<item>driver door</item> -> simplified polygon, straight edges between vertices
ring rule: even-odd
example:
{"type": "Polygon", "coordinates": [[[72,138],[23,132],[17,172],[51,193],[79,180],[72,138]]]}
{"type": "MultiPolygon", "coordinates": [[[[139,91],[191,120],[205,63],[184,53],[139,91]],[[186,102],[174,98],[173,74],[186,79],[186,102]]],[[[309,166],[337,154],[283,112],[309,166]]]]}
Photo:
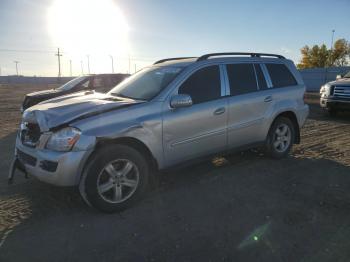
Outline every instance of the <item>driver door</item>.
{"type": "Polygon", "coordinates": [[[165,159],[167,165],[172,165],[179,162],[211,154],[225,149],[227,144],[227,100],[224,96],[225,92],[221,77],[219,65],[209,66],[200,69],[191,74],[178,88],[178,94],[187,94],[191,96],[193,102],[192,106],[174,109],[170,107],[170,101],[171,97],[164,103],[163,118],[163,144],[165,159]]]}

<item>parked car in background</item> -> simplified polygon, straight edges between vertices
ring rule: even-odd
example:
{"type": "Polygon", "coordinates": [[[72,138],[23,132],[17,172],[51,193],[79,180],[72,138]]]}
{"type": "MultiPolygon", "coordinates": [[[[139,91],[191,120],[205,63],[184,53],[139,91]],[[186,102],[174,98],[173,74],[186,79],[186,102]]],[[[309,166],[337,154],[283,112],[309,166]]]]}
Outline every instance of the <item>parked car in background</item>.
{"type": "Polygon", "coordinates": [[[321,87],[320,92],[320,103],[321,107],[328,111],[331,116],[334,116],[340,111],[350,110],[350,71],[343,76],[339,75],[336,80],[328,83],[321,87]]]}
{"type": "Polygon", "coordinates": [[[104,93],[109,91],[113,87],[120,83],[122,81],[130,75],[128,74],[96,74],[92,75],[89,75],[77,77],[70,81],[59,87],[54,89],[35,92],[26,95],[22,104],[21,110],[22,112],[28,108],[43,101],[60,96],[61,96],[81,91],[93,90],[104,93]]]}
{"type": "Polygon", "coordinates": [[[24,112],[19,134],[16,140],[15,158],[9,176],[11,181],[15,169],[19,168],[45,182],[59,186],[79,186],[81,195],[87,203],[105,212],[111,212],[121,210],[127,207],[142,195],[154,170],[162,170],[183,163],[207,157],[220,152],[246,149],[254,147],[263,146],[271,157],[279,159],[286,156],[290,151],[293,144],[300,142],[300,129],[304,124],[309,112],[308,106],[304,104],[305,85],[293,62],[279,55],[252,53],[217,53],[204,55],[198,58],[175,58],[160,60],[150,67],[144,68],[115,87],[107,94],[82,92],[44,102],[30,108],[24,112]]]}

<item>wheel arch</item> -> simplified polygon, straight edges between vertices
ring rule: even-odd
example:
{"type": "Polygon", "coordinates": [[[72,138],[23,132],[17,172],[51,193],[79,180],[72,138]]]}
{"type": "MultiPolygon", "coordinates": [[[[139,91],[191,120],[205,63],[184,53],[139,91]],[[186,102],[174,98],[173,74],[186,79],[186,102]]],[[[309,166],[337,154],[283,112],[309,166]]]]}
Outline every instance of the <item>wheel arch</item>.
{"type": "Polygon", "coordinates": [[[99,150],[103,147],[113,144],[119,144],[129,146],[135,149],[143,154],[146,158],[148,162],[152,164],[152,168],[157,169],[158,169],[158,162],[156,158],[154,156],[151,151],[147,146],[147,145],[138,139],[133,137],[121,137],[117,138],[104,138],[98,139],[95,148],[94,152],[99,150]]]}
{"type": "Polygon", "coordinates": [[[291,120],[292,123],[294,127],[295,131],[295,137],[294,142],[295,144],[299,144],[300,142],[300,130],[299,125],[296,114],[292,111],[283,111],[285,112],[281,112],[274,117],[274,119],[271,124],[270,127],[271,129],[271,127],[276,120],[277,118],[281,117],[285,117],[291,120]]]}

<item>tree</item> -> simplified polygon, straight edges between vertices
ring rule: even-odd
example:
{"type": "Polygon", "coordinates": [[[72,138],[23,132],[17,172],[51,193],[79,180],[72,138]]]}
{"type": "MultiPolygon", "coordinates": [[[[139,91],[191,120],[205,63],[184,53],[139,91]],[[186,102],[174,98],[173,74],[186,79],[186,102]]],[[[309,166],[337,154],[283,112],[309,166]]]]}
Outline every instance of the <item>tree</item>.
{"type": "Polygon", "coordinates": [[[300,63],[297,65],[299,69],[314,68],[322,68],[332,66],[341,66],[348,65],[349,63],[350,46],[349,42],[344,39],[338,39],[334,44],[334,46],[332,50],[327,49],[326,45],[322,44],[321,46],[317,45],[312,46],[311,48],[307,45],[300,49],[302,57],[300,63]]]}
{"type": "Polygon", "coordinates": [[[338,39],[335,43],[332,51],[330,61],[331,59],[331,65],[339,66],[343,66],[349,64],[348,60],[350,53],[350,43],[344,39],[338,39]]]}

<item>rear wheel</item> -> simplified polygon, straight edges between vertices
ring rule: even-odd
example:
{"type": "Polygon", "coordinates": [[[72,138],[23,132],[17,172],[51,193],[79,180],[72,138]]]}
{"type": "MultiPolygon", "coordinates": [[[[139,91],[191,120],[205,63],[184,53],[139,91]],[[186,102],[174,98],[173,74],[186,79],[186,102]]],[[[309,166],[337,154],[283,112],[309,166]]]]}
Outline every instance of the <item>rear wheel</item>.
{"type": "Polygon", "coordinates": [[[149,171],[149,167],[143,155],[133,148],[123,145],[114,145],[104,148],[98,152],[92,160],[92,162],[87,168],[87,174],[84,182],[85,184],[85,195],[89,203],[94,207],[105,212],[111,212],[120,211],[127,208],[137,200],[141,196],[148,184],[149,171]]]}
{"type": "Polygon", "coordinates": [[[270,156],[277,159],[282,158],[287,156],[291,149],[295,139],[295,131],[294,126],[290,119],[285,117],[278,117],[273,123],[270,129],[268,136],[266,148],[270,156]]]}

